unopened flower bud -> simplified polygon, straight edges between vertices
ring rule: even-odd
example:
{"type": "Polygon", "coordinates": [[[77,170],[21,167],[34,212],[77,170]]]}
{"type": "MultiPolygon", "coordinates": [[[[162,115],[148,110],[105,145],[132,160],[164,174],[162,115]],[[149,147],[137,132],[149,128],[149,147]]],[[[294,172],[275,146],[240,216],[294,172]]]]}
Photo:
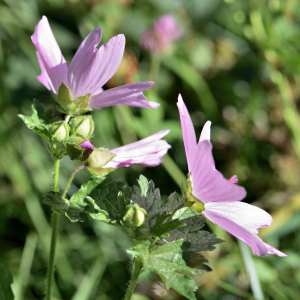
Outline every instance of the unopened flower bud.
{"type": "Polygon", "coordinates": [[[105,166],[108,162],[112,160],[115,155],[115,154],[104,148],[95,148],[91,153],[86,161],[88,169],[92,172],[90,173],[99,174],[97,175],[103,174],[104,171],[105,173],[105,166]]]}
{"type": "Polygon", "coordinates": [[[70,122],[71,130],[72,130],[72,134],[74,138],[78,138],[80,140],[89,140],[92,136],[94,132],[94,122],[92,116],[88,115],[89,116],[83,116],[73,117],[70,122]]]}
{"type": "Polygon", "coordinates": [[[147,213],[145,209],[139,206],[139,205],[135,203],[129,205],[128,209],[123,218],[124,223],[125,223],[128,225],[135,227],[139,227],[143,225],[144,224],[147,213]]]}
{"type": "Polygon", "coordinates": [[[58,121],[60,122],[56,122],[51,125],[51,130],[50,128],[52,139],[59,142],[63,142],[67,140],[69,136],[69,131],[70,131],[69,127],[67,123],[63,121],[58,121]]]}

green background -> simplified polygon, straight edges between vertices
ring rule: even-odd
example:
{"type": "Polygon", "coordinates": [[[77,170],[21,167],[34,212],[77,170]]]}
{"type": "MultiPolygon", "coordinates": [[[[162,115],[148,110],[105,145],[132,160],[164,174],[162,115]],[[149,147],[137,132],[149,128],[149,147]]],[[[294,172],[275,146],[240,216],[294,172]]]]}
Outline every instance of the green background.
{"type": "MultiPolygon", "coordinates": [[[[180,92],[189,108],[198,133],[207,118],[213,122],[214,152],[218,168],[228,177],[236,173],[248,192],[246,201],[264,208],[274,216],[272,227],[262,232],[264,239],[286,252],[289,257],[243,258],[239,244],[218,228],[211,227],[225,242],[207,256],[213,271],[204,274],[199,279],[198,299],[298,299],[300,292],[300,232],[300,118],[299,114],[300,96],[300,3],[295,0],[246,1],[196,0],[108,1],[14,0],[1,0],[0,6],[0,261],[13,274],[16,299],[42,299],[44,286],[49,238],[49,209],[41,204],[41,196],[51,188],[52,160],[44,143],[24,127],[17,113],[29,114],[31,103],[42,103],[51,99],[51,94],[36,81],[39,71],[30,37],[41,15],[46,15],[66,58],[70,60],[83,37],[96,26],[102,27],[104,41],[116,33],[125,33],[127,42],[122,66],[106,87],[142,80],[155,80],[156,85],[146,96],[161,103],[159,110],[142,110],[117,107],[107,109],[95,113],[96,127],[95,143],[100,146],[112,147],[130,142],[164,128],[172,129],[167,139],[172,146],[164,165],[154,169],[132,168],[115,172],[110,179],[126,180],[130,184],[134,183],[141,172],[155,181],[164,193],[179,191],[182,184],[181,173],[187,173],[176,106],[177,96],[180,92]],[[160,16],[167,13],[175,16],[183,31],[183,36],[165,54],[155,58],[140,47],[140,35],[160,16]],[[256,268],[255,279],[260,282],[264,296],[251,290],[250,279],[245,267],[245,261],[256,268]]],[[[58,252],[56,281],[58,288],[57,299],[121,299],[129,277],[128,259],[124,250],[128,244],[126,237],[119,230],[91,221],[80,224],[63,220],[58,252]]],[[[146,297],[136,299],[181,299],[172,292],[168,293],[155,277],[148,275],[142,281],[138,289],[146,297]]],[[[62,164],[62,186],[75,164],[67,159],[62,164]]],[[[82,174],[76,181],[77,187],[86,175],[82,174]]]]}

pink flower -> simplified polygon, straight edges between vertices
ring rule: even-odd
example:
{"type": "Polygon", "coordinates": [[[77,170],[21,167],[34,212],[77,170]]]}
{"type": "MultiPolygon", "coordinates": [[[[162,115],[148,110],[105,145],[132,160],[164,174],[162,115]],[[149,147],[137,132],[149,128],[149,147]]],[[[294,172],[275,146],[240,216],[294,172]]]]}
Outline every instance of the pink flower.
{"type": "Polygon", "coordinates": [[[146,166],[156,166],[160,164],[164,155],[166,154],[170,146],[166,141],[161,138],[165,137],[169,132],[169,130],[163,130],[148,137],[133,143],[120,147],[109,150],[101,148],[95,149],[94,148],[90,141],[86,141],[80,145],[82,148],[88,151],[92,149],[94,150],[91,154],[92,158],[89,158],[98,169],[112,169],[125,167],[129,167],[133,165],[138,164],[146,166]],[[103,160],[103,156],[109,157],[108,161],[103,160]],[[104,161],[106,163],[101,163],[104,161]],[[108,154],[109,151],[110,157],[108,154]]]}
{"type": "Polygon", "coordinates": [[[182,31],[175,19],[172,15],[164,15],[156,20],[151,28],[143,33],[141,37],[141,46],[147,50],[154,53],[164,52],[166,50],[171,46],[173,42],[180,38],[182,35],[182,31]]]}
{"type": "Polygon", "coordinates": [[[236,176],[227,179],[216,169],[212,152],[212,145],[210,141],[210,132],[211,122],[207,121],[204,125],[198,142],[197,141],[193,125],[188,111],[180,94],[177,103],[179,111],[183,138],[193,196],[204,205],[203,215],[208,219],[248,245],[252,250],[254,254],[261,256],[271,254],[281,256],[287,255],[263,241],[258,235],[258,229],[263,227],[270,226],[273,218],[265,211],[257,207],[240,201],[246,196],[246,192],[244,188],[238,185],[236,176]]]}
{"type": "Polygon", "coordinates": [[[73,101],[83,96],[89,96],[89,109],[97,109],[108,106],[123,105],[151,108],[155,108],[159,105],[154,102],[149,102],[145,98],[142,92],[152,87],[153,82],[143,82],[123,85],[112,89],[103,91],[103,86],[116,72],[121,62],[124,53],[125,43],[125,38],[123,34],[116,35],[109,40],[106,44],[99,46],[101,38],[101,30],[97,28],[88,34],[82,42],[70,63],[67,63],[58,45],[48,22],[47,18],[44,15],[37,25],[31,38],[36,50],[36,53],[41,72],[37,79],[48,89],[57,95],[59,87],[63,84],[67,87],[71,93],[73,101]]]}

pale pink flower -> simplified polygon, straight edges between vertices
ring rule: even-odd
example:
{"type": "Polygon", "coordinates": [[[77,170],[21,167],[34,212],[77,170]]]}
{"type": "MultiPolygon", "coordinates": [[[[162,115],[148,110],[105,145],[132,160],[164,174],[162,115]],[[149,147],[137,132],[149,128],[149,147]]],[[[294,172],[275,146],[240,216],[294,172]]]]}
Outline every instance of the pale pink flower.
{"type": "Polygon", "coordinates": [[[212,145],[210,141],[210,132],[211,122],[208,121],[204,124],[198,143],[191,118],[180,94],[177,103],[179,111],[183,138],[188,167],[192,188],[192,193],[195,198],[204,205],[203,215],[209,220],[222,228],[248,245],[256,255],[267,255],[271,254],[281,256],[287,255],[266,243],[258,236],[258,229],[271,225],[272,217],[265,211],[255,206],[240,201],[246,196],[246,192],[244,188],[238,185],[236,176],[227,179],[216,169],[212,151],[212,145]]]}
{"type": "Polygon", "coordinates": [[[82,96],[90,96],[89,105],[91,109],[97,109],[108,106],[121,105],[150,108],[156,108],[158,103],[146,101],[143,92],[152,87],[153,82],[149,81],[123,85],[109,90],[103,90],[104,85],[116,72],[121,62],[124,53],[125,43],[125,38],[123,34],[116,35],[109,40],[106,44],[99,46],[101,38],[101,30],[97,28],[88,34],[82,42],[70,63],[67,63],[58,45],[48,22],[47,18],[43,16],[37,25],[31,38],[36,50],[36,53],[41,72],[38,79],[46,88],[56,94],[62,83],[71,91],[73,101],[82,96]]]}
{"type": "MultiPolygon", "coordinates": [[[[155,166],[159,165],[162,161],[163,157],[171,146],[164,140],[162,138],[166,136],[169,132],[169,130],[163,130],[152,135],[133,143],[128,144],[124,146],[108,150],[113,155],[112,159],[103,166],[101,167],[104,169],[113,169],[118,168],[129,167],[137,164],[147,166],[155,166]]],[[[80,145],[84,150],[90,151],[94,149],[94,147],[90,141],[86,141],[80,145]]]]}
{"type": "Polygon", "coordinates": [[[158,53],[163,52],[172,46],[172,44],[182,36],[182,30],[178,24],[173,16],[168,14],[169,15],[164,15],[155,21],[150,29],[144,32],[141,36],[141,46],[147,50],[154,53],[158,53]]]}

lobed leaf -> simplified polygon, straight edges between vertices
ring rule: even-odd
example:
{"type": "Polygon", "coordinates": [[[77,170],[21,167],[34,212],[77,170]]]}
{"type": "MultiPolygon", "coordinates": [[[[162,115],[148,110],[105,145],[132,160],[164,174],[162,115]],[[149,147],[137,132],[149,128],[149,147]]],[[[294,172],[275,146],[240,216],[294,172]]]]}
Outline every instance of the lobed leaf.
{"type": "Polygon", "coordinates": [[[180,294],[190,300],[196,300],[195,293],[198,287],[193,277],[197,274],[197,271],[187,266],[182,256],[182,248],[183,240],[177,240],[175,241],[169,242],[162,245],[158,245],[152,246],[149,241],[145,241],[138,244],[129,252],[134,258],[140,260],[143,266],[143,270],[153,272],[157,274],[168,288],[172,288],[180,294]]]}

